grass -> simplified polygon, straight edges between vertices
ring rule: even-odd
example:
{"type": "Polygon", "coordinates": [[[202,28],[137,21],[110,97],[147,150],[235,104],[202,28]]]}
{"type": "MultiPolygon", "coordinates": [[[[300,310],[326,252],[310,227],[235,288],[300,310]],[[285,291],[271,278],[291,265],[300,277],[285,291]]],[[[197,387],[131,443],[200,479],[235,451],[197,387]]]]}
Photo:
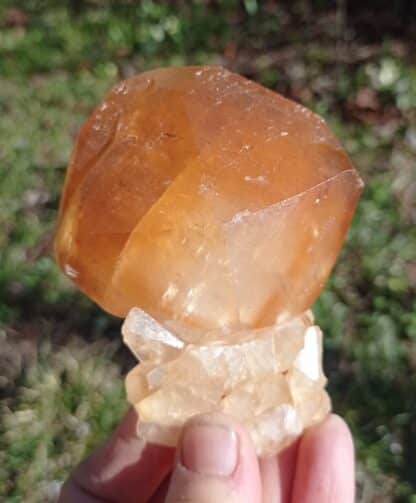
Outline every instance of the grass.
{"type": "Polygon", "coordinates": [[[51,240],[66,165],[77,129],[113,82],[150,67],[195,63],[220,63],[310,106],[328,120],[365,178],[366,189],[338,264],[326,288],[315,305],[315,313],[326,334],[326,364],[335,409],[345,417],[353,429],[358,455],[359,502],[416,501],[416,409],[414,403],[416,389],[416,67],[409,25],[394,15],[381,31],[361,10],[333,10],[330,2],[259,2],[253,1],[131,2],[30,0],[18,4],[7,0],[0,1],[0,246],[0,329],[1,349],[0,498],[6,502],[54,500],[60,484],[74,464],[107,435],[125,409],[122,379],[130,360],[116,345],[120,322],[106,315],[69,285],[58,270],[51,254],[51,240]]]}
{"type": "Polygon", "coordinates": [[[11,407],[5,404],[2,409],[2,436],[0,460],[0,495],[4,501],[40,502],[54,499],[62,481],[85,454],[94,446],[105,439],[127,407],[119,367],[110,361],[114,350],[109,343],[98,342],[88,345],[74,338],[70,343],[55,351],[50,341],[44,340],[40,346],[37,364],[28,368],[20,383],[18,398],[11,407]]]}

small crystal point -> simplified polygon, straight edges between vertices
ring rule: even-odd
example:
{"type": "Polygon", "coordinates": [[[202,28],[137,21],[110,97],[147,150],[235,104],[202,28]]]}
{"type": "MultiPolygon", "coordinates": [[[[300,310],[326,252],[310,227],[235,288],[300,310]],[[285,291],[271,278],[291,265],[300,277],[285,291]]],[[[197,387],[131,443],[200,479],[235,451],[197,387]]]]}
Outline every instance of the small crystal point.
{"type": "Polygon", "coordinates": [[[177,351],[184,347],[184,342],[179,339],[158,323],[150,316],[142,310],[138,308],[133,308],[124,322],[122,328],[123,340],[135,356],[141,361],[151,361],[155,363],[159,363],[170,359],[179,352],[177,351]]]}

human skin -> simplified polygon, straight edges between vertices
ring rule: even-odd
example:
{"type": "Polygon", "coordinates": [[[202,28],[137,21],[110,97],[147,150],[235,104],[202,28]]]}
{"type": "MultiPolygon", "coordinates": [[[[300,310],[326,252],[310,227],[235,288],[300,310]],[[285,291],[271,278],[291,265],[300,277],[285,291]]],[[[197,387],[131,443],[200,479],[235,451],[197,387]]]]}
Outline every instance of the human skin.
{"type": "Polygon", "coordinates": [[[131,410],[103,446],[98,449],[78,466],[63,487],[58,503],[102,503],[107,502],[122,503],[211,503],[215,502],[232,503],[354,503],[354,450],[351,434],[346,424],[339,416],[331,415],[322,423],[307,430],[297,442],[275,457],[257,459],[250,437],[243,427],[227,416],[216,414],[203,415],[192,418],[185,426],[178,450],[160,446],[145,444],[136,434],[137,415],[131,410]]]}

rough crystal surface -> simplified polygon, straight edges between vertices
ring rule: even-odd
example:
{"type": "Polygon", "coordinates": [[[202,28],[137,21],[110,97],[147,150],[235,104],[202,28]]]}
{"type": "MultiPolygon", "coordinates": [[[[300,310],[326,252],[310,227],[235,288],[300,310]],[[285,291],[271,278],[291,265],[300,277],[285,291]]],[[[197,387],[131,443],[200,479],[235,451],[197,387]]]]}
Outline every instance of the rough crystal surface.
{"type": "Polygon", "coordinates": [[[163,68],[144,73],[117,84],[82,127],[70,163],[63,196],[55,244],[57,258],[65,273],[86,293],[111,313],[124,317],[133,306],[138,306],[160,321],[171,320],[206,329],[224,328],[255,328],[272,325],[277,317],[287,319],[308,309],[320,291],[339,250],[363,185],[347,156],[322,119],[305,108],[244,78],[219,67],[163,68]]]}
{"type": "Polygon", "coordinates": [[[175,446],[183,423],[194,414],[216,410],[230,414],[247,426],[260,455],[273,454],[290,443],[303,429],[323,419],[330,409],[322,367],[322,335],[308,310],[319,293],[339,251],[362,188],[362,182],[345,153],[320,116],[244,78],[219,67],[189,67],[152,70],[117,84],[81,128],[70,163],[62,199],[55,243],[56,256],[65,274],[107,311],[126,318],[123,327],[123,339],[141,362],[126,376],[127,397],[140,414],[140,434],[150,441],[175,446]]]}
{"type": "Polygon", "coordinates": [[[127,376],[126,385],[128,400],[135,406],[140,418],[140,434],[149,441],[173,446],[177,443],[183,423],[195,414],[219,410],[234,417],[248,428],[260,457],[273,454],[285,447],[306,428],[323,419],[330,409],[330,401],[325,389],[326,379],[322,371],[322,335],[309,312],[284,323],[245,333],[237,332],[199,344],[172,345],[172,340],[179,340],[162,326],[157,329],[157,324],[153,319],[151,324],[153,328],[149,330],[149,316],[138,308],[132,308],[124,323],[122,331],[125,342],[141,361],[127,376]],[[157,359],[148,356],[157,353],[157,359]]]}

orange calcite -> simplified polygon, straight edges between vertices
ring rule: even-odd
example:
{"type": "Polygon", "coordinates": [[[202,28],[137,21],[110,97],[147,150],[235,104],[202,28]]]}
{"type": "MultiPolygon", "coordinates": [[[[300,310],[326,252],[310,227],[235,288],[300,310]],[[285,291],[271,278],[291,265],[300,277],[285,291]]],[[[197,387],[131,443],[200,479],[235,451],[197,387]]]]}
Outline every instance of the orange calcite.
{"type": "Polygon", "coordinates": [[[138,306],[160,322],[172,320],[203,329],[264,327],[300,314],[311,306],[321,289],[339,251],[362,188],[362,183],[347,156],[322,119],[305,108],[240,76],[218,67],[162,68],[141,74],[116,85],[81,129],[70,163],[62,200],[55,244],[57,258],[65,273],[86,293],[109,312],[124,317],[133,306],[138,306]]]}

